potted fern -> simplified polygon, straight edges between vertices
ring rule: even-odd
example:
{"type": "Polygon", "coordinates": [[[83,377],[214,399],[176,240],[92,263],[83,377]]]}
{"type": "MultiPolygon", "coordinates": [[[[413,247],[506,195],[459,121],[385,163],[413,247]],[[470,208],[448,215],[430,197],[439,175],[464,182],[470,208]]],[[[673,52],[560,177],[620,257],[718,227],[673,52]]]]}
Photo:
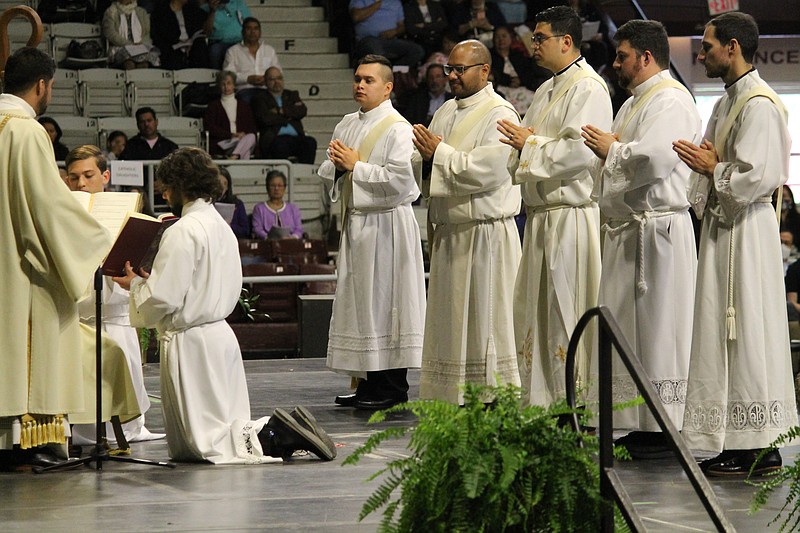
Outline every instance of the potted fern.
{"type": "Polygon", "coordinates": [[[558,417],[571,412],[564,401],[547,408],[536,406],[520,408],[521,390],[513,386],[485,387],[467,384],[462,407],[439,401],[413,401],[373,414],[370,423],[382,422],[388,413],[409,410],[418,417],[418,424],[413,428],[391,427],[375,433],[343,463],[354,464],[385,441],[410,433],[410,457],[393,460],[369,479],[385,475],[381,484],[363,505],[359,520],[383,508],[380,531],[460,532],[597,531],[602,506],[607,505],[599,494],[599,468],[596,461],[598,442],[596,437],[576,434],[572,429],[558,425],[558,417]],[[484,403],[487,397],[495,399],[488,408],[484,403]]]}
{"type": "MultiPolygon", "coordinates": [[[[788,513],[779,527],[779,532],[800,530],[800,464],[796,463],[783,467],[775,472],[768,474],[766,480],[761,482],[752,481],[748,479],[747,482],[759,488],[752,498],[750,513],[753,514],[758,511],[766,504],[771,493],[789,480],[789,490],[786,500],[776,516],[767,524],[771,526],[778,522],[783,516],[784,512],[788,513]]],[[[785,433],[781,434],[772,444],[770,448],[763,450],[754,464],[758,463],[762,457],[779,446],[789,443],[794,440],[800,438],[800,426],[793,426],[785,433]]]]}

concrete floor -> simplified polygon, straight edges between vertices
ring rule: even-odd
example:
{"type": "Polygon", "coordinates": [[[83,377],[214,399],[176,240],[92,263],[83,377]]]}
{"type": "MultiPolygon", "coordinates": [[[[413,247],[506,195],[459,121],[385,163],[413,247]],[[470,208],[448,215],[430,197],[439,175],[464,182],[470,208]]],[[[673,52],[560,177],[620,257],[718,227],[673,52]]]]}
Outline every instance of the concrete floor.
{"type": "MultiPolygon", "coordinates": [[[[369,413],[334,406],[332,397],[347,391],[349,379],[326,370],[322,359],[245,361],[253,418],[269,414],[274,407],[291,408],[299,403],[309,408],[337,443],[339,456],[332,462],[322,462],[311,457],[296,458],[289,463],[254,466],[217,466],[201,464],[179,464],[175,470],[107,461],[101,473],[89,467],[40,475],[29,473],[0,473],[0,528],[4,531],[118,531],[245,531],[374,532],[381,517],[375,514],[358,523],[360,507],[378,484],[364,481],[391,458],[404,453],[405,441],[392,442],[356,466],[342,466],[342,462],[373,430],[366,423],[369,413]]],[[[620,463],[620,476],[637,505],[649,532],[710,531],[714,529],[675,460],[620,463]]],[[[767,527],[785,498],[786,489],[771,499],[766,509],[752,517],[747,512],[753,488],[738,480],[712,480],[712,485],[730,521],[741,532],[778,531],[776,526],[767,527]]],[[[168,459],[165,440],[132,444],[135,457],[157,460],[168,459]]],[[[162,417],[156,400],[147,415],[147,427],[152,431],[163,431],[162,417]]],[[[158,366],[146,365],[145,379],[148,392],[158,395],[158,366]]],[[[418,372],[410,372],[411,398],[417,397],[418,372]]],[[[396,416],[386,424],[407,425],[413,419],[409,416],[396,416]]],[[[784,451],[784,461],[793,461],[800,448],[794,446],[784,451]]]]}

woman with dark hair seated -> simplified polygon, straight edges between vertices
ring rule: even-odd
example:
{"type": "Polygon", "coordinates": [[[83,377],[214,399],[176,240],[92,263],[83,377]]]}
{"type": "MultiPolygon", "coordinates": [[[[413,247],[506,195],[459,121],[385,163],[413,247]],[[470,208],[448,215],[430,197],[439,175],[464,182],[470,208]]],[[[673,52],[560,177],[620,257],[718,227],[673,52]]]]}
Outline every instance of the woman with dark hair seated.
{"type": "Polygon", "coordinates": [[[198,36],[198,32],[202,31],[209,15],[199,8],[193,0],[160,0],[151,17],[153,42],[160,49],[162,69],[177,70],[185,68],[209,68],[209,63],[208,49],[205,35],[198,36]]]}
{"type": "Polygon", "coordinates": [[[233,194],[232,179],[230,173],[224,166],[219,166],[220,180],[224,191],[215,204],[229,204],[234,206],[232,217],[229,224],[237,238],[245,239],[250,237],[250,224],[244,203],[233,194]]]}
{"type": "Polygon", "coordinates": [[[300,211],[297,206],[283,200],[286,191],[287,181],[286,177],[281,171],[273,170],[267,173],[266,184],[269,200],[256,205],[253,212],[252,227],[255,238],[263,239],[272,238],[303,238],[303,229],[300,211]]]}
{"type": "Polygon", "coordinates": [[[57,122],[52,117],[43,116],[38,119],[38,122],[44,127],[50,138],[52,143],[56,161],[64,161],[69,151],[69,150],[60,140],[63,134],[62,130],[57,122]]]}

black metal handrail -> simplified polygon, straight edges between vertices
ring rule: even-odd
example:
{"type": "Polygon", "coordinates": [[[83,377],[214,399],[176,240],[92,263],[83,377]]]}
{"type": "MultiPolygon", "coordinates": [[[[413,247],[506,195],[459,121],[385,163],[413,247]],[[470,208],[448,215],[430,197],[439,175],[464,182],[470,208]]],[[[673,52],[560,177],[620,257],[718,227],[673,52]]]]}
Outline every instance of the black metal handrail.
{"type": "MultiPolygon", "coordinates": [[[[645,371],[608,308],[603,305],[589,310],[581,317],[571,337],[566,359],[566,394],[569,407],[576,409],[575,358],[580,340],[587,326],[594,317],[598,317],[598,354],[599,430],[600,492],[605,501],[615,500],[628,525],[635,531],[645,531],[644,527],[625,488],[614,470],[613,448],[612,349],[613,345],[652,414],[663,432],[670,447],[676,454],[682,468],[718,531],[731,532],[736,531],[726,517],[711,487],[673,424],[668,417],[655,389],[645,371]]],[[[614,509],[610,505],[602,513],[601,532],[614,532],[614,509]]],[[[577,414],[573,414],[571,422],[575,430],[579,430],[577,414]]]]}

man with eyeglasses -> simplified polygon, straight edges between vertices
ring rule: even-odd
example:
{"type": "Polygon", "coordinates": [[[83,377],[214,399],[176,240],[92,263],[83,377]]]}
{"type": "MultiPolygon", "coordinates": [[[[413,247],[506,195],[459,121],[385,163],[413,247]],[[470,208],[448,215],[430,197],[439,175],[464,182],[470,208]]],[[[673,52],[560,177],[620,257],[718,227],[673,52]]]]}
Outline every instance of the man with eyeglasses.
{"type": "MultiPolygon", "coordinates": [[[[608,306],[649,377],[670,420],[679,431],[683,424],[692,329],[696,259],[695,239],[686,192],[690,170],[671,149],[674,139],[698,139],[701,123],[693,98],[687,89],[671,77],[669,70],[669,41],[663,25],[656,21],[632,20],[620,27],[616,35],[619,44],[613,68],[617,71],[620,85],[633,93],[617,114],[610,133],[592,124],[582,127],[585,143],[600,159],[594,167],[595,191],[601,211],[606,218],[599,303],[608,306]]],[[[619,440],[636,460],[672,456],[660,429],[644,404],[615,412],[614,428],[634,430],[619,440]]],[[[636,399],[638,392],[625,368],[615,360],[613,381],[615,400],[626,401],[636,399]]]]}
{"type": "Polygon", "coordinates": [[[496,124],[500,119],[519,124],[518,116],[512,105],[499,96],[488,81],[492,61],[488,49],[476,39],[460,42],[453,50],[444,69],[455,99],[447,101],[434,115],[429,128],[419,124],[414,125],[415,170],[428,203],[428,215],[433,231],[429,233],[431,265],[420,387],[420,398],[462,403],[464,382],[493,385],[497,382],[519,384],[512,315],[513,285],[521,252],[519,236],[513,217],[519,210],[521,196],[506,167],[511,149],[501,143],[496,124]]]}
{"type": "MultiPolygon", "coordinates": [[[[589,170],[595,158],[591,150],[583,144],[580,126],[591,123],[608,130],[612,121],[612,107],[606,84],[580,54],[582,23],[575,11],[565,5],[541,11],[536,17],[533,56],[538,65],[552,71],[554,76],[538,88],[521,127],[510,121],[500,121],[497,128],[505,137],[500,140],[514,148],[509,167],[521,189],[527,212],[522,261],[517,277],[514,298],[514,317],[518,363],[527,401],[532,404],[546,405],[565,397],[565,357],[570,337],[583,312],[596,306],[600,277],[600,225],[598,204],[591,198],[593,180],[589,170]]],[[[588,384],[592,334],[586,334],[580,346],[576,365],[579,390],[588,384]]]]}

